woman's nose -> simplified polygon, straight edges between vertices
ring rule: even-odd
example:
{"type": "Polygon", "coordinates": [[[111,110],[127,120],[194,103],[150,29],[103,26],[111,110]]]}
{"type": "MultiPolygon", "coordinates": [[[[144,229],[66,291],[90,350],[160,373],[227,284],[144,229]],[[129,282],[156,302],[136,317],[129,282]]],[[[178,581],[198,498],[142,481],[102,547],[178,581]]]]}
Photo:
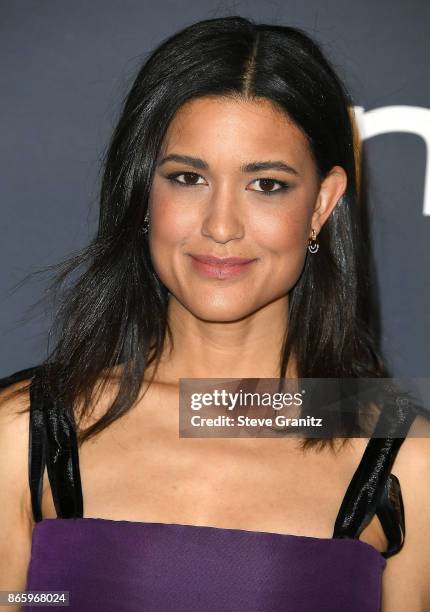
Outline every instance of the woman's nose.
{"type": "Polygon", "coordinates": [[[203,214],[201,231],[204,236],[210,237],[217,242],[228,242],[229,240],[241,238],[244,234],[244,225],[245,217],[240,197],[230,185],[226,184],[213,191],[209,198],[203,214]]]}

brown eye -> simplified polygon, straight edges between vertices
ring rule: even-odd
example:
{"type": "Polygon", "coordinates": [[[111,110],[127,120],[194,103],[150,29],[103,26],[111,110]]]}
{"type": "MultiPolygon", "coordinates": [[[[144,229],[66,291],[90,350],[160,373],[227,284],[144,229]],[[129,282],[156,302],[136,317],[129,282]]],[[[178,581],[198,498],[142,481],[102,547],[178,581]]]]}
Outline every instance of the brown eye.
{"type": "Polygon", "coordinates": [[[261,188],[262,186],[263,191],[273,191],[273,188],[277,182],[272,179],[260,179],[259,181],[260,183],[261,188]]]}
{"type": "Polygon", "coordinates": [[[198,179],[202,177],[196,173],[188,172],[177,172],[167,176],[168,180],[169,180],[175,183],[187,186],[192,186],[201,184],[205,183],[197,183],[198,179]],[[185,180],[179,180],[178,181],[179,177],[184,177],[185,180]]]}
{"type": "Polygon", "coordinates": [[[263,194],[264,195],[270,195],[285,191],[290,186],[286,183],[275,179],[269,178],[259,178],[261,179],[256,179],[255,183],[259,183],[262,189],[258,189],[254,190],[263,194]],[[277,184],[279,187],[275,189],[274,188],[277,184]]]}
{"type": "Polygon", "coordinates": [[[195,173],[183,173],[183,175],[185,178],[185,183],[190,184],[196,184],[196,180],[198,180],[198,175],[195,173]]]}

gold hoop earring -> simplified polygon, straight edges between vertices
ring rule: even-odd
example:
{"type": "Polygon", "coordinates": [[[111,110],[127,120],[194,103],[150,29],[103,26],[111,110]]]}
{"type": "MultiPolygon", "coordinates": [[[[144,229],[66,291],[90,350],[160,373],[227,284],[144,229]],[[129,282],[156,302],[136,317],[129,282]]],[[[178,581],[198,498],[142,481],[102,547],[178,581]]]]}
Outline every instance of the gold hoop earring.
{"type": "Polygon", "coordinates": [[[312,228],[312,234],[311,238],[308,239],[308,250],[313,254],[317,252],[319,248],[319,243],[317,239],[316,230],[312,228]]]}

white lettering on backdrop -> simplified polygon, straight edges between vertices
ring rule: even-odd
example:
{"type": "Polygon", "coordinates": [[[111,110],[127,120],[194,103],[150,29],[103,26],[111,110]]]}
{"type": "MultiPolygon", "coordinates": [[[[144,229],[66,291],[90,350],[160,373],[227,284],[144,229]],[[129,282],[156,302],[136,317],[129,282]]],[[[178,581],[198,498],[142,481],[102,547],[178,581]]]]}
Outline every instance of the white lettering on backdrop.
{"type": "Polygon", "coordinates": [[[354,109],[357,126],[362,140],[386,133],[399,132],[403,132],[415,134],[422,138],[426,147],[426,165],[424,185],[423,214],[430,216],[430,166],[429,161],[430,139],[430,109],[416,106],[398,105],[394,105],[365,111],[363,107],[355,106],[354,109]]]}

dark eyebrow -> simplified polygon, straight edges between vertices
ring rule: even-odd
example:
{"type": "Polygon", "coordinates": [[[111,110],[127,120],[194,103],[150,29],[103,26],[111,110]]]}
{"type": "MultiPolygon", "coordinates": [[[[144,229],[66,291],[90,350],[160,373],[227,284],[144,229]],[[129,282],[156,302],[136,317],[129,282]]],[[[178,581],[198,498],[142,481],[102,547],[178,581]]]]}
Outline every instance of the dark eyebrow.
{"type": "MultiPolygon", "coordinates": [[[[273,169],[282,171],[294,175],[299,176],[299,172],[293,167],[282,161],[263,161],[251,162],[241,166],[240,170],[245,173],[251,173],[260,171],[273,169]]],[[[197,169],[204,170],[208,170],[209,168],[208,164],[202,159],[184,155],[174,154],[170,154],[164,158],[156,165],[159,167],[169,161],[176,161],[180,163],[184,163],[197,169]]]]}
{"type": "Polygon", "coordinates": [[[268,170],[273,169],[282,171],[294,175],[299,176],[299,172],[295,168],[288,164],[282,161],[270,161],[261,161],[253,162],[246,164],[240,168],[242,172],[250,173],[255,172],[262,170],[268,170]]]}

